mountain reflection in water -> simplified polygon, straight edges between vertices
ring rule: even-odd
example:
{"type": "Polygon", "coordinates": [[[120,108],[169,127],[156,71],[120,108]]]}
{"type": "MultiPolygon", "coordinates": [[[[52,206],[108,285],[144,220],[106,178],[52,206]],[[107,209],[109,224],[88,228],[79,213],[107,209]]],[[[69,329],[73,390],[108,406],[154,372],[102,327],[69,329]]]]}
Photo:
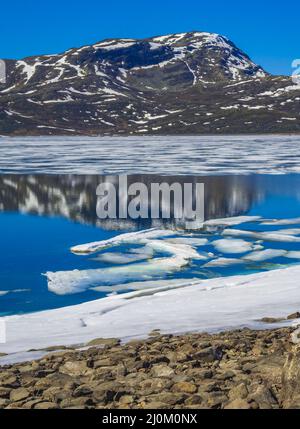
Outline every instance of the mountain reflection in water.
{"type": "MultiPolygon", "coordinates": [[[[82,175],[0,175],[0,211],[20,212],[48,216],[61,216],[78,222],[96,225],[104,229],[113,230],[131,230],[156,226],[164,226],[169,227],[176,226],[176,220],[156,219],[139,219],[135,220],[127,219],[98,219],[96,213],[96,206],[97,202],[96,189],[99,184],[111,179],[112,176],[82,175]]],[[[146,175],[130,175],[128,179],[128,186],[135,182],[144,183],[150,190],[150,184],[165,182],[169,184],[175,183],[205,183],[205,219],[229,217],[247,213],[253,204],[263,199],[270,185],[273,189],[273,182],[270,183],[270,176],[261,176],[265,180],[261,180],[260,176],[210,176],[206,177],[196,176],[168,176],[146,175]]]]}

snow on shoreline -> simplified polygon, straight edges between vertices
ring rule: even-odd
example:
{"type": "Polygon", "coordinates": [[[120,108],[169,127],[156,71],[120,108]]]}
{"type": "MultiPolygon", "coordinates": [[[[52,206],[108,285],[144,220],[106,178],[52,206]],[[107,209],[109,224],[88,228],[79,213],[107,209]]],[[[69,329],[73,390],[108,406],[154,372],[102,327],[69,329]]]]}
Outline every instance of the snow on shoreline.
{"type": "MultiPolygon", "coordinates": [[[[151,330],[158,329],[165,333],[183,333],[195,331],[213,332],[247,326],[251,328],[263,329],[271,326],[258,321],[264,316],[283,317],[300,309],[300,288],[299,283],[300,265],[287,268],[254,274],[202,280],[180,279],[171,289],[166,284],[158,290],[157,288],[116,295],[74,306],[28,314],[5,317],[7,333],[7,342],[0,345],[0,353],[21,353],[23,360],[30,359],[30,354],[24,355],[25,350],[45,348],[49,346],[81,344],[98,337],[117,337],[125,340],[146,337],[151,330]]],[[[292,325],[294,321],[286,321],[278,326],[292,325]]],[[[0,364],[8,361],[11,357],[0,358],[0,364]]]]}

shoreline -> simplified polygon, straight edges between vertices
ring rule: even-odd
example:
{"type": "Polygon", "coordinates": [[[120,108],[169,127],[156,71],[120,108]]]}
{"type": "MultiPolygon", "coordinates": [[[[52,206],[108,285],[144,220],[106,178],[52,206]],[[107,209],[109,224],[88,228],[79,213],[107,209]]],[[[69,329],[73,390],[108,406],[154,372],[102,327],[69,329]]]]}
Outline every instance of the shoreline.
{"type": "Polygon", "coordinates": [[[49,351],[42,359],[20,364],[8,365],[1,368],[0,377],[0,408],[20,408],[49,409],[53,408],[150,409],[259,409],[300,408],[298,397],[299,384],[295,383],[300,371],[290,371],[297,365],[300,352],[300,346],[293,344],[291,338],[292,328],[274,329],[261,331],[245,329],[223,332],[218,334],[192,333],[178,336],[162,335],[157,331],[153,331],[146,340],[132,340],[122,345],[118,339],[95,339],[87,344],[87,349],[79,350],[69,348],[58,351],[49,351]]]}

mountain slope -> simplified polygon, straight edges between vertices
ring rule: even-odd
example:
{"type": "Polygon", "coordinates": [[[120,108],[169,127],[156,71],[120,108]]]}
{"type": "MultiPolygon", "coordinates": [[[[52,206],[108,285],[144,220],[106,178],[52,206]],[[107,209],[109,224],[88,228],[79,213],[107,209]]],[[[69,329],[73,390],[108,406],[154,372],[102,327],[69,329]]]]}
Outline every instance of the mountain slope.
{"type": "Polygon", "coordinates": [[[0,135],[99,134],[104,135],[121,134],[187,134],[275,132],[300,132],[299,102],[300,98],[300,86],[295,85],[290,77],[274,76],[267,73],[225,37],[213,33],[191,32],[139,40],[129,39],[111,39],[77,49],[71,49],[61,54],[30,57],[17,61],[7,60],[8,79],[5,85],[0,85],[0,135]]]}

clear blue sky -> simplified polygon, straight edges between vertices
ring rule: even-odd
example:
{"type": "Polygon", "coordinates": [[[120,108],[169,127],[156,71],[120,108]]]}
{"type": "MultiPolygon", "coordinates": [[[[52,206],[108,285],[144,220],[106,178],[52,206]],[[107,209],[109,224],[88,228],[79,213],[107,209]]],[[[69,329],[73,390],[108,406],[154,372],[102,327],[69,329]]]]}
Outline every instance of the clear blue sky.
{"type": "Polygon", "coordinates": [[[277,2],[269,0],[234,1],[210,0],[153,0],[149,1],[137,0],[86,0],[82,1],[51,0],[46,3],[35,0],[11,0],[1,2],[0,49],[0,58],[20,58],[32,55],[61,52],[71,47],[77,47],[111,37],[132,37],[140,38],[157,35],[195,30],[214,32],[225,35],[267,70],[275,74],[291,74],[291,63],[293,59],[300,58],[300,0],[291,0],[283,2],[277,2]]]}

